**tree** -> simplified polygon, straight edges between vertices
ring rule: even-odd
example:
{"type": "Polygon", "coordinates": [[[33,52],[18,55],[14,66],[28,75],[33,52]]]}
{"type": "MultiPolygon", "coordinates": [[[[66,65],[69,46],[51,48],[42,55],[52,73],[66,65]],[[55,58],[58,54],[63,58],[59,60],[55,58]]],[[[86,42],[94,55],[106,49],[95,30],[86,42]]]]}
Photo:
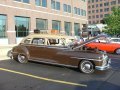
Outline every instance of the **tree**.
{"type": "Polygon", "coordinates": [[[120,8],[118,7],[114,7],[112,10],[112,14],[109,15],[104,18],[104,21],[107,25],[105,32],[111,35],[120,35],[120,8]]]}

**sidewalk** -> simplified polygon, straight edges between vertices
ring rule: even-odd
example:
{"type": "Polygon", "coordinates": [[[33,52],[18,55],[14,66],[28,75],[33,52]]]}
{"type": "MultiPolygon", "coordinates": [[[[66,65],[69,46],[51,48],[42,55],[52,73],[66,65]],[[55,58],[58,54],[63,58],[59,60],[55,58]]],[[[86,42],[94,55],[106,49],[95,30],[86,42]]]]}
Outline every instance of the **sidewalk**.
{"type": "Polygon", "coordinates": [[[9,58],[8,56],[7,58],[7,52],[12,49],[13,46],[16,46],[14,45],[0,45],[0,60],[10,59],[9,58]]]}

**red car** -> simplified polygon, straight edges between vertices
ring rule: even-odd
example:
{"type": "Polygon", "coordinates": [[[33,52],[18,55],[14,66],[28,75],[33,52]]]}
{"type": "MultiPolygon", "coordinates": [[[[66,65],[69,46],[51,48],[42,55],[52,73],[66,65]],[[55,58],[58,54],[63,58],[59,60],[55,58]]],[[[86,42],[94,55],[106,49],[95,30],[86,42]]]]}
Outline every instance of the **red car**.
{"type": "Polygon", "coordinates": [[[89,43],[85,45],[86,47],[92,49],[96,49],[108,52],[109,53],[115,53],[120,55],[120,44],[116,43],[110,43],[109,39],[105,38],[103,40],[97,39],[97,41],[94,41],[89,43]]]}

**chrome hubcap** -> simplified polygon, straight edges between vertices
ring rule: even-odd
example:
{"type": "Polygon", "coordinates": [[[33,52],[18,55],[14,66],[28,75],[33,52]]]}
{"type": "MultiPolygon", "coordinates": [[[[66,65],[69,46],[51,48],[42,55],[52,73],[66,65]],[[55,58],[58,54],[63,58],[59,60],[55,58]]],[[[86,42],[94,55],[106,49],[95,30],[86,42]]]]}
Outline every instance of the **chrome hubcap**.
{"type": "Polygon", "coordinates": [[[118,54],[120,54],[120,49],[117,49],[116,52],[118,54]]]}
{"type": "Polygon", "coordinates": [[[91,62],[86,61],[82,63],[81,66],[82,71],[86,73],[89,73],[93,71],[93,66],[91,62]]]}
{"type": "Polygon", "coordinates": [[[23,63],[25,60],[25,56],[23,55],[18,55],[18,58],[19,62],[23,63]]]}

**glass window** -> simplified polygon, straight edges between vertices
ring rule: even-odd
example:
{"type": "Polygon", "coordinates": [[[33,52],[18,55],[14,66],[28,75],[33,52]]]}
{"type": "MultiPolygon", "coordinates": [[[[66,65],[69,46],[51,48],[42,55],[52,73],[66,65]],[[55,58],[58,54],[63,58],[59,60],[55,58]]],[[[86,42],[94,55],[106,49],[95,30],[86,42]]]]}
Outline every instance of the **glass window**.
{"type": "Polygon", "coordinates": [[[7,36],[6,33],[6,16],[4,15],[0,15],[0,38],[5,38],[7,36]]]}
{"type": "Polygon", "coordinates": [[[41,6],[41,0],[35,0],[35,4],[38,6],[41,6]]]}
{"type": "Polygon", "coordinates": [[[43,45],[45,43],[45,39],[43,38],[33,38],[32,43],[32,44],[39,45],[43,45]]]}
{"type": "Polygon", "coordinates": [[[53,20],[52,23],[52,30],[60,30],[61,26],[61,22],[59,21],[53,20]]]}
{"type": "Polygon", "coordinates": [[[68,5],[68,12],[71,13],[71,7],[72,6],[68,5]]]}
{"type": "Polygon", "coordinates": [[[78,8],[74,7],[74,14],[77,14],[77,9],[78,8]]]}
{"type": "Polygon", "coordinates": [[[29,3],[29,0],[23,0],[24,3],[29,3]]]}
{"type": "Polygon", "coordinates": [[[60,2],[56,2],[56,10],[60,10],[60,2]]]}
{"type": "Polygon", "coordinates": [[[64,12],[72,13],[71,12],[71,6],[70,5],[64,4],[63,6],[64,12]]]}
{"type": "Polygon", "coordinates": [[[118,0],[118,4],[120,4],[120,0],[118,0]]]}
{"type": "Polygon", "coordinates": [[[60,10],[60,2],[57,2],[53,0],[51,0],[51,8],[53,9],[60,10]]]}
{"type": "Polygon", "coordinates": [[[38,6],[47,7],[47,0],[35,0],[36,5],[38,6]]]}
{"type": "Polygon", "coordinates": [[[23,37],[28,35],[29,33],[29,28],[30,30],[29,25],[29,18],[25,17],[17,17],[19,16],[15,17],[15,27],[16,33],[16,37],[23,37]]]}
{"type": "Polygon", "coordinates": [[[40,30],[47,30],[48,26],[48,21],[45,19],[36,19],[36,28],[40,30]]]}
{"type": "Polygon", "coordinates": [[[78,23],[74,23],[74,30],[75,36],[79,36],[80,30],[80,24],[78,23]]]}
{"type": "Polygon", "coordinates": [[[104,4],[100,4],[100,7],[104,6],[102,5],[104,4]]]}
{"type": "Polygon", "coordinates": [[[80,8],[77,9],[78,15],[80,15],[80,8]]]}
{"type": "Polygon", "coordinates": [[[83,17],[84,13],[83,9],[81,9],[81,10],[81,14],[83,17]]]}
{"type": "Polygon", "coordinates": [[[53,0],[51,0],[51,8],[54,9],[55,9],[55,1],[53,0]]]}
{"type": "Polygon", "coordinates": [[[21,2],[21,0],[14,0],[17,1],[21,2]]]}
{"type": "Polygon", "coordinates": [[[64,6],[63,4],[64,12],[67,12],[67,5],[65,3],[64,6]]]}
{"type": "Polygon", "coordinates": [[[17,1],[25,3],[30,3],[30,0],[14,0],[17,1]]]}
{"type": "Polygon", "coordinates": [[[64,22],[64,27],[66,35],[70,35],[71,29],[71,22],[64,22]]]}
{"type": "Polygon", "coordinates": [[[47,0],[42,0],[42,5],[43,7],[47,7],[47,0]]]}

